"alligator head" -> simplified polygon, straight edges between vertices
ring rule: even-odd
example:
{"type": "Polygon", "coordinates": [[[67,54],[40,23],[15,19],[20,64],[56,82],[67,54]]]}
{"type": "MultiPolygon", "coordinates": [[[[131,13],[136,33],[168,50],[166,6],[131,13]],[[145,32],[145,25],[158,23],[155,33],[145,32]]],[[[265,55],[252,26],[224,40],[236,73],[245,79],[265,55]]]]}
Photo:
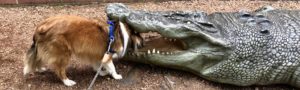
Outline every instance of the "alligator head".
{"type": "Polygon", "coordinates": [[[298,79],[294,77],[300,74],[289,73],[291,72],[289,70],[295,71],[299,67],[295,67],[298,65],[299,59],[287,59],[286,57],[295,58],[289,55],[295,54],[298,55],[297,52],[287,52],[283,54],[279,51],[290,51],[300,47],[296,43],[300,42],[297,34],[292,34],[300,30],[292,29],[288,31],[281,30],[279,27],[283,27],[282,25],[291,26],[288,28],[297,27],[297,22],[292,20],[288,21],[286,19],[294,18],[299,14],[298,12],[278,11],[272,9],[260,9],[255,12],[249,13],[243,11],[239,12],[230,12],[207,14],[200,11],[189,12],[185,11],[166,11],[162,12],[154,11],[153,12],[147,11],[130,10],[124,4],[108,4],[106,11],[107,15],[111,18],[117,20],[127,23],[130,28],[144,37],[144,47],[140,48],[136,50],[128,51],[124,58],[124,60],[139,62],[188,71],[196,74],[202,77],[212,81],[237,85],[241,86],[274,84],[283,83],[298,86],[298,79]],[[286,46],[282,46],[285,43],[294,43],[296,45],[286,46]],[[292,38],[294,42],[290,42],[288,38],[292,38]],[[282,17],[282,19],[275,18],[277,17],[282,17]],[[283,13],[290,13],[288,14],[281,14],[283,13]],[[288,16],[295,14],[295,16],[288,16]],[[150,32],[152,34],[146,34],[150,32]]]}
{"type": "Polygon", "coordinates": [[[215,64],[224,58],[228,56],[227,54],[230,49],[225,39],[227,37],[224,31],[218,29],[218,27],[211,23],[207,19],[207,14],[203,12],[155,12],[133,11],[130,10],[125,6],[121,4],[110,4],[107,8],[107,13],[109,17],[125,22],[134,30],[142,35],[144,39],[144,46],[137,50],[128,52],[124,59],[129,60],[168,67],[179,69],[193,70],[193,68],[203,68],[201,72],[205,71],[210,66],[215,64]]]}

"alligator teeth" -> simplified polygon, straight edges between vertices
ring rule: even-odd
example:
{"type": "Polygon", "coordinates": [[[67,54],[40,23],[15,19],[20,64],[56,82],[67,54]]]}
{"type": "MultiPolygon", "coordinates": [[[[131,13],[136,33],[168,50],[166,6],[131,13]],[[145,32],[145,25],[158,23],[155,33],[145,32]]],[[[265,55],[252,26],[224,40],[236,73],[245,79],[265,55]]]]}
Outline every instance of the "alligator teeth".
{"type": "Polygon", "coordinates": [[[166,52],[167,56],[169,53],[170,52],[166,52]]]}
{"type": "Polygon", "coordinates": [[[149,53],[147,54],[151,54],[150,50],[146,51],[149,53]]]}
{"type": "Polygon", "coordinates": [[[155,49],[154,50],[153,48],[152,53],[155,53],[155,49]]]}
{"type": "Polygon", "coordinates": [[[187,24],[190,24],[192,22],[188,21],[187,24]]]}
{"type": "Polygon", "coordinates": [[[166,53],[163,52],[160,54],[164,55],[166,53]]]}
{"type": "Polygon", "coordinates": [[[160,54],[160,51],[157,51],[157,54],[160,54]]]}

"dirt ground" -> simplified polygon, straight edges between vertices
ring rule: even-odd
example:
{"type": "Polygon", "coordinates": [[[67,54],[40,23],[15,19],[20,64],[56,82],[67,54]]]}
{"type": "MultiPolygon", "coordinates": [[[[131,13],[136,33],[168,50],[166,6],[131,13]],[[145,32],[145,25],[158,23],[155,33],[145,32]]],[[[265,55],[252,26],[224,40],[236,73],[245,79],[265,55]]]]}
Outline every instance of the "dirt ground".
{"type": "MultiPolygon", "coordinates": [[[[81,17],[104,19],[105,15],[104,10],[106,3],[100,4],[78,5],[67,5],[49,6],[45,5],[29,6],[0,7],[0,90],[46,90],[77,89],[79,90],[86,89],[91,80],[95,74],[89,66],[78,64],[76,58],[72,58],[72,63],[67,70],[68,76],[78,83],[72,87],[67,87],[56,77],[52,71],[47,71],[43,73],[37,73],[27,78],[24,78],[22,72],[23,67],[22,60],[24,54],[32,42],[32,36],[36,25],[42,20],[48,17],[65,14],[83,16],[81,17]]],[[[93,89],[100,90],[173,90],[182,90],[186,89],[193,90],[218,90],[222,89],[235,90],[267,90],[271,89],[282,90],[290,90],[296,88],[286,85],[253,86],[246,87],[242,87],[212,82],[187,72],[163,68],[151,65],[147,65],[123,61],[119,61],[115,63],[118,72],[123,75],[124,79],[120,80],[113,80],[110,76],[98,77],[93,89]]],[[[176,10],[188,10],[192,11],[197,10],[204,11],[209,13],[216,12],[224,12],[244,10],[253,10],[265,5],[270,5],[276,8],[285,9],[300,9],[300,2],[291,1],[287,2],[283,1],[227,1],[205,0],[200,0],[198,1],[180,1],[158,2],[136,3],[127,3],[128,6],[133,9],[157,11],[176,10]]]]}

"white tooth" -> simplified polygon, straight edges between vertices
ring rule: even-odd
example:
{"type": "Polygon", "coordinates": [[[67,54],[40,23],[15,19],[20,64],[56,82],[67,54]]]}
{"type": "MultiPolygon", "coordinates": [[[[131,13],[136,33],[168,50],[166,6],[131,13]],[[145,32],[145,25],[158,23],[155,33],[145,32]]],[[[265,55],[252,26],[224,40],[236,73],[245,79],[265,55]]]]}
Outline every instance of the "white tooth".
{"type": "Polygon", "coordinates": [[[187,24],[190,24],[192,22],[188,21],[187,24]]]}
{"type": "Polygon", "coordinates": [[[148,50],[148,54],[151,54],[150,50],[148,50]]]}
{"type": "Polygon", "coordinates": [[[155,53],[155,49],[154,50],[153,48],[152,53],[155,53]]]}
{"type": "Polygon", "coordinates": [[[172,52],[169,54],[174,54],[172,52]]]}
{"type": "Polygon", "coordinates": [[[160,54],[164,55],[166,53],[163,52],[160,54]]]}
{"type": "Polygon", "coordinates": [[[159,52],[161,51],[157,51],[157,54],[161,53],[159,52]]]}
{"type": "Polygon", "coordinates": [[[170,52],[166,52],[167,56],[169,53],[170,52]]]}

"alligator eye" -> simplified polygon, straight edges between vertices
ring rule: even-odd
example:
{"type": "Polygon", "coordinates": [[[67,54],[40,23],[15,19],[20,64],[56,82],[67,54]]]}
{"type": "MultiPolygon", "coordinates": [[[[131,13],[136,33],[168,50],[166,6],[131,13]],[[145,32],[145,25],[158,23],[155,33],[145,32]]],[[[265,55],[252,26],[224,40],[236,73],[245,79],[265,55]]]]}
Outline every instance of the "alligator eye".
{"type": "Polygon", "coordinates": [[[214,25],[210,23],[204,23],[200,22],[199,24],[201,24],[203,26],[210,28],[214,28],[214,25]]]}
{"type": "Polygon", "coordinates": [[[263,29],[259,31],[261,32],[259,33],[265,34],[269,34],[269,30],[267,29],[263,29]]]}

